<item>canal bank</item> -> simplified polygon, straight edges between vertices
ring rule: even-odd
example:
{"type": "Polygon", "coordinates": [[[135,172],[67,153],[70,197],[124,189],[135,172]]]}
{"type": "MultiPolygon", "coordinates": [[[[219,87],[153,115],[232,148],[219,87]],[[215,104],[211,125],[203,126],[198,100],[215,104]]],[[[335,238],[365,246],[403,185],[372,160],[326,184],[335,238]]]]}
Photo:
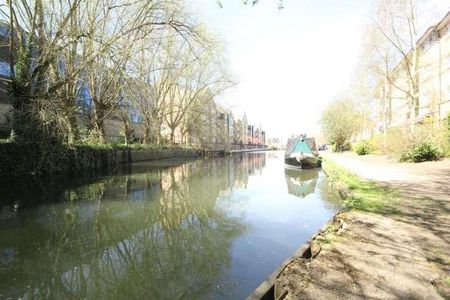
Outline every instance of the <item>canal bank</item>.
{"type": "Polygon", "coordinates": [[[130,146],[102,145],[87,145],[81,144],[70,147],[59,143],[44,146],[38,143],[27,143],[9,142],[4,140],[0,140],[0,156],[2,160],[0,167],[0,177],[7,179],[33,178],[38,180],[43,177],[56,176],[66,177],[73,175],[80,176],[87,173],[96,173],[108,170],[112,170],[122,165],[137,162],[149,161],[174,158],[181,159],[205,157],[214,157],[223,156],[228,153],[224,150],[214,150],[173,146],[158,146],[134,145],[130,146]]]}
{"type": "Polygon", "coordinates": [[[265,151],[267,147],[259,145],[236,145],[229,149],[225,148],[200,148],[175,145],[171,146],[135,144],[126,145],[106,144],[79,144],[70,146],[54,141],[47,144],[32,142],[17,142],[0,139],[0,156],[2,160],[0,164],[0,177],[10,180],[28,178],[39,179],[45,177],[54,177],[81,176],[87,173],[97,173],[107,170],[113,170],[121,165],[138,162],[177,158],[178,159],[219,157],[244,152],[265,151]]]}
{"type": "Polygon", "coordinates": [[[280,274],[275,277],[274,284],[281,298],[290,299],[441,299],[449,297],[450,281],[450,258],[448,250],[450,246],[449,194],[448,183],[450,172],[450,164],[448,160],[419,164],[400,164],[387,157],[373,155],[360,157],[350,154],[324,153],[328,175],[333,184],[346,190],[347,198],[344,202],[349,209],[340,214],[324,228],[323,234],[317,235],[312,242],[318,255],[307,258],[300,256],[287,263],[280,274]]]}

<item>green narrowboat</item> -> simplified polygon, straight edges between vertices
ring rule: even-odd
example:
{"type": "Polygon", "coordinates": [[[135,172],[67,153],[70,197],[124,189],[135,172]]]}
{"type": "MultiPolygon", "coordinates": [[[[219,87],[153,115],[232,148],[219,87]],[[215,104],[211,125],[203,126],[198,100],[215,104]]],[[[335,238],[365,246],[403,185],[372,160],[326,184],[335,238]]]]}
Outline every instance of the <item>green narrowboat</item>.
{"type": "Polygon", "coordinates": [[[306,135],[299,135],[298,137],[290,138],[287,145],[285,155],[285,163],[286,167],[299,168],[309,168],[320,167],[321,161],[319,156],[314,138],[307,138],[306,135]]]}

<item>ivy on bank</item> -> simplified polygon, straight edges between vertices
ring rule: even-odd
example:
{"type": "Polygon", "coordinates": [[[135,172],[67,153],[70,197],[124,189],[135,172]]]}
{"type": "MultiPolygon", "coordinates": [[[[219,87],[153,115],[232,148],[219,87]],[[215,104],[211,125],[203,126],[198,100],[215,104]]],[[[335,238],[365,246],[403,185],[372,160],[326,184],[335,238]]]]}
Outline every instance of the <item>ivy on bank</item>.
{"type": "Polygon", "coordinates": [[[79,144],[72,147],[59,143],[55,143],[17,142],[5,140],[0,140],[0,156],[2,160],[0,164],[0,176],[5,178],[30,177],[77,175],[84,173],[110,168],[115,166],[114,152],[118,150],[138,150],[147,151],[184,150],[188,151],[193,149],[176,146],[142,145],[104,144],[106,145],[94,144],[79,144]]]}
{"type": "Polygon", "coordinates": [[[34,177],[63,175],[101,169],[108,166],[108,157],[110,150],[105,148],[103,149],[86,146],[78,146],[72,149],[60,144],[50,144],[45,145],[41,143],[6,142],[2,141],[0,144],[0,155],[1,159],[0,168],[0,176],[7,178],[25,177],[30,176],[34,177]]]}

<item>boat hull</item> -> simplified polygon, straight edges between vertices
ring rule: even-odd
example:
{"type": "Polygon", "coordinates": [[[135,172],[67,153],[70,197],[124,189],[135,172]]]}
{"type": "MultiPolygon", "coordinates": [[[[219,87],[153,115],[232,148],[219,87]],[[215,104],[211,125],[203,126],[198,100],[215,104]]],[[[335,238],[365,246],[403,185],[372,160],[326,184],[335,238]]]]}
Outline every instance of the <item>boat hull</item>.
{"type": "Polygon", "coordinates": [[[299,160],[295,157],[288,157],[290,158],[285,158],[285,162],[286,166],[291,167],[304,169],[311,168],[320,167],[320,159],[313,157],[303,157],[305,158],[299,160]]]}

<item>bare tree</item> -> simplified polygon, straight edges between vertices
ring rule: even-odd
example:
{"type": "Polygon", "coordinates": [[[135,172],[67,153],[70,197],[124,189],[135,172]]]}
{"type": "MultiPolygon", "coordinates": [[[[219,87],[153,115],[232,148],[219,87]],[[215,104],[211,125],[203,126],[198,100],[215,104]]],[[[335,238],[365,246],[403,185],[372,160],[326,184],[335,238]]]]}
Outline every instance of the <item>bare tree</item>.
{"type": "Polygon", "coordinates": [[[94,105],[93,124],[101,143],[105,143],[105,134],[104,121],[112,115],[123,98],[123,86],[126,81],[124,76],[133,76],[133,74],[126,74],[127,66],[135,55],[138,55],[141,50],[138,46],[153,32],[167,26],[179,30],[188,26],[173,20],[176,14],[175,7],[166,1],[159,1],[153,2],[143,1],[131,2],[126,6],[122,6],[119,12],[113,10],[117,1],[109,1],[106,11],[103,4],[99,12],[94,9],[94,16],[105,14],[100,23],[96,18],[92,18],[92,28],[94,28],[94,38],[90,38],[87,43],[87,51],[92,52],[106,44],[110,47],[94,62],[89,65],[87,74],[94,105]]]}
{"type": "Polygon", "coordinates": [[[142,81],[138,88],[134,92],[134,103],[142,116],[143,143],[147,144],[153,142],[159,143],[161,140],[161,131],[164,118],[164,110],[167,103],[168,94],[171,87],[175,84],[174,80],[180,72],[176,63],[180,55],[179,51],[174,46],[174,41],[178,36],[178,32],[169,32],[166,30],[158,32],[156,36],[150,38],[150,45],[142,48],[136,57],[135,62],[135,73],[142,81]]]}
{"type": "Polygon", "coordinates": [[[200,145],[205,148],[211,142],[209,138],[208,131],[215,126],[216,118],[214,98],[208,89],[204,94],[197,98],[195,102],[191,106],[186,114],[180,127],[181,141],[189,145],[200,145]],[[215,110],[212,114],[211,110],[215,110]]]}
{"type": "MultiPolygon", "coordinates": [[[[78,138],[77,111],[77,100],[81,89],[88,85],[94,106],[92,123],[100,138],[100,142],[105,142],[104,121],[113,114],[121,99],[122,88],[125,82],[124,77],[134,75],[127,73],[129,61],[137,52],[139,42],[155,32],[164,28],[169,28],[184,38],[194,34],[189,25],[191,20],[181,13],[183,9],[179,1],[171,0],[148,1],[144,0],[103,0],[85,1],[75,0],[47,1],[37,0],[33,3],[23,0],[8,0],[8,6],[0,6],[2,18],[6,18],[10,26],[10,61],[12,77],[9,83],[14,98],[15,118],[18,129],[28,127],[31,132],[37,127],[45,126],[49,131],[55,129],[65,135],[68,142],[73,144],[78,138]],[[26,118],[36,120],[39,124],[23,125],[26,118]]],[[[16,132],[21,135],[21,129],[16,132]]]]}
{"type": "Polygon", "coordinates": [[[20,138],[27,134],[29,138],[35,135],[37,129],[51,130],[51,126],[44,126],[50,124],[45,119],[42,108],[44,100],[52,98],[53,91],[60,86],[46,76],[58,62],[60,50],[72,48],[80,39],[78,32],[65,32],[70,28],[80,4],[80,0],[53,2],[38,0],[31,3],[23,0],[8,0],[8,10],[1,9],[1,16],[7,19],[9,24],[9,43],[11,79],[8,83],[14,102],[14,129],[20,138]]]}
{"type": "Polygon", "coordinates": [[[419,112],[419,86],[418,63],[419,55],[417,25],[418,21],[417,17],[418,1],[414,0],[380,0],[376,3],[378,5],[376,18],[374,24],[385,43],[378,47],[379,39],[373,44],[384,61],[382,69],[384,74],[383,93],[383,98],[386,98],[388,93],[388,87],[387,83],[405,94],[408,105],[408,110],[407,115],[412,127],[414,124],[419,112]],[[393,59],[397,62],[397,68],[391,69],[390,63],[393,59]]]}
{"type": "Polygon", "coordinates": [[[214,47],[206,49],[202,47],[192,50],[192,44],[190,48],[183,51],[179,61],[179,68],[181,72],[176,74],[168,94],[167,104],[165,108],[164,116],[165,122],[170,130],[170,141],[175,144],[175,134],[177,129],[179,130],[188,115],[195,106],[196,103],[200,103],[205,99],[208,101],[221,93],[225,90],[233,85],[232,81],[227,76],[218,58],[220,54],[213,51],[214,47]]]}

